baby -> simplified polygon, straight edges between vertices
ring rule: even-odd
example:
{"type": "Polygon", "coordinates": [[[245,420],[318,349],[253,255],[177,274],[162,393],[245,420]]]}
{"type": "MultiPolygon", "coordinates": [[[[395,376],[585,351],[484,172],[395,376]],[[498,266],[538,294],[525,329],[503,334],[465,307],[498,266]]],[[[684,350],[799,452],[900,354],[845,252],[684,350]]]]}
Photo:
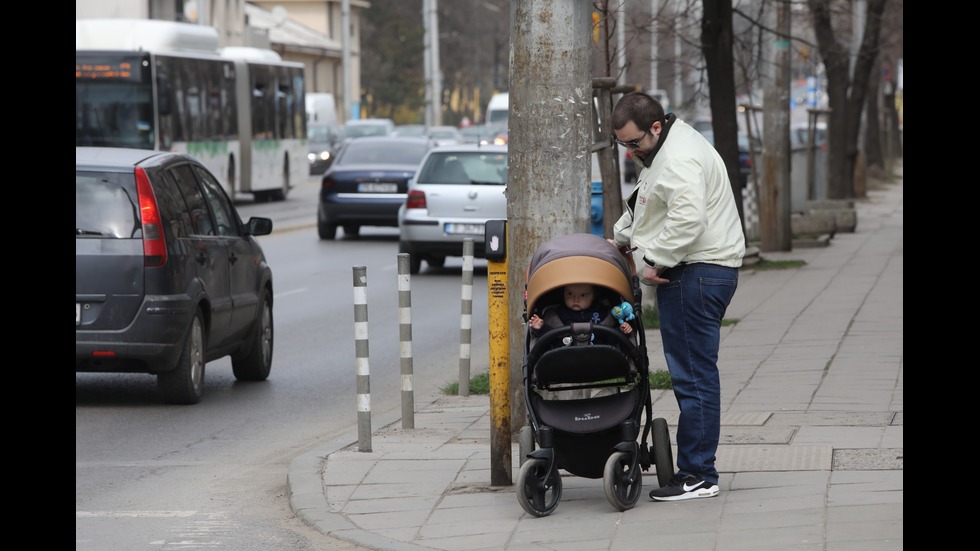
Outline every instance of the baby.
{"type": "MultiPolygon", "coordinates": [[[[573,323],[588,322],[598,324],[610,313],[608,308],[604,308],[601,312],[599,307],[593,306],[595,295],[595,288],[589,284],[571,284],[565,286],[562,291],[564,303],[557,306],[556,313],[563,325],[567,326],[573,323]]],[[[551,329],[538,314],[533,314],[527,323],[534,331],[534,336],[539,337],[551,329]]],[[[630,334],[634,328],[624,320],[619,327],[623,333],[630,334]]]]}

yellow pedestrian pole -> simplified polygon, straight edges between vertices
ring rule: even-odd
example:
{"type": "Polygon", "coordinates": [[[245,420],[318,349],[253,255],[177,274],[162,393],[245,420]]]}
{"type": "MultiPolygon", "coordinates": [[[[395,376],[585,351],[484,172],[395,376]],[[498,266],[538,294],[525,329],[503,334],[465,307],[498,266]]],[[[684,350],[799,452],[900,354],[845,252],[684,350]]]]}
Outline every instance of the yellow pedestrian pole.
{"type": "Polygon", "coordinates": [[[510,402],[509,318],[509,300],[506,249],[506,220],[489,220],[485,227],[485,257],[488,262],[488,320],[489,330],[491,426],[491,486],[512,485],[512,464],[510,402]]]}

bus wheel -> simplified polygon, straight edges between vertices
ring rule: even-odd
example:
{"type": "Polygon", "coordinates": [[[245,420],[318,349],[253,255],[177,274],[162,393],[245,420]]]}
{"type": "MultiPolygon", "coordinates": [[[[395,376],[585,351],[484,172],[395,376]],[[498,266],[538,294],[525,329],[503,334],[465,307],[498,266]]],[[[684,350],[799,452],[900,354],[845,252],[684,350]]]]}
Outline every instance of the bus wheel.
{"type": "Polygon", "coordinates": [[[282,185],[281,189],[270,192],[270,199],[274,201],[282,201],[286,199],[290,188],[289,167],[289,162],[288,158],[284,160],[284,170],[282,180],[282,185]]]}

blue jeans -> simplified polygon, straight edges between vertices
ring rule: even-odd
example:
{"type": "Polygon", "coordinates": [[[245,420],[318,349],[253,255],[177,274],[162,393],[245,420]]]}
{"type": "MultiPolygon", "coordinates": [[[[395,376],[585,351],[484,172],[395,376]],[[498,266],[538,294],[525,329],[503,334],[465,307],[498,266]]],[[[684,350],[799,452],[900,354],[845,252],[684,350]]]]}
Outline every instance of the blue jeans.
{"type": "Polygon", "coordinates": [[[704,263],[694,263],[676,266],[659,275],[671,281],[657,286],[657,301],[664,352],[680,414],[676,437],[678,475],[693,474],[710,483],[717,484],[718,473],[715,467],[715,456],[720,436],[721,389],[717,363],[722,319],[737,287],[739,269],[704,263]]]}

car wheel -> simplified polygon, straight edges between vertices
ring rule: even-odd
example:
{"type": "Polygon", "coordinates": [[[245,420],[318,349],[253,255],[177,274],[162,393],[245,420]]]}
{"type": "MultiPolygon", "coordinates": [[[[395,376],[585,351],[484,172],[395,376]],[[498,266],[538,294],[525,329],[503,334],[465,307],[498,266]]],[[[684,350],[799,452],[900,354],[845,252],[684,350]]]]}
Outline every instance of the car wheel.
{"type": "Polygon", "coordinates": [[[318,219],[317,226],[319,238],[325,240],[335,240],[338,227],[338,224],[331,224],[324,221],[318,219]]]}
{"type": "Polygon", "coordinates": [[[262,381],[267,379],[271,370],[274,338],[274,330],[271,294],[267,290],[262,293],[262,299],[259,306],[259,315],[254,326],[247,348],[243,354],[232,357],[233,374],[238,381],[262,381]]]}
{"type": "Polygon", "coordinates": [[[445,265],[446,257],[444,256],[428,256],[425,260],[429,266],[440,268],[445,265]]]}
{"type": "Polygon", "coordinates": [[[201,312],[197,311],[192,319],[190,327],[184,341],[182,351],[175,368],[169,371],[158,374],[158,387],[165,402],[173,404],[196,404],[200,399],[202,393],[205,368],[205,359],[206,339],[201,312]]]}
{"type": "Polygon", "coordinates": [[[419,254],[415,253],[411,253],[409,257],[409,268],[410,274],[415,275],[420,272],[421,264],[421,258],[419,254]]]}

